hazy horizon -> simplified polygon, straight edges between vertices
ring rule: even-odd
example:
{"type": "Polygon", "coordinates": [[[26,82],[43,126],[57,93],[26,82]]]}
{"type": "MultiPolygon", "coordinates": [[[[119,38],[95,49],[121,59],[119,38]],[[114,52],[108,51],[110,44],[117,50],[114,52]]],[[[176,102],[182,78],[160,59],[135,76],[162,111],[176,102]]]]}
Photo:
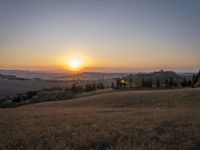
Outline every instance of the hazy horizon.
{"type": "Polygon", "coordinates": [[[61,71],[73,69],[73,65],[69,66],[70,61],[76,59],[80,71],[84,72],[88,71],[97,72],[139,72],[159,70],[161,69],[179,72],[196,72],[200,67],[200,29],[199,31],[200,23],[200,1],[196,0],[189,1],[185,0],[171,0],[167,1],[161,0],[104,0],[100,1],[96,0],[69,0],[65,1],[61,0],[37,1],[27,1],[23,0],[15,1],[8,1],[4,0],[0,2],[0,68],[5,69],[33,70],[48,71],[61,71]]]}
{"type": "Polygon", "coordinates": [[[118,68],[114,69],[115,68],[109,69],[108,67],[107,71],[105,68],[96,70],[92,69],[88,70],[86,69],[82,71],[74,72],[73,70],[73,72],[69,70],[47,70],[31,69],[25,69],[9,68],[0,68],[0,71],[6,71],[4,72],[9,71],[7,72],[11,71],[15,71],[19,72],[22,71],[23,73],[23,71],[27,72],[25,71],[36,73],[74,73],[72,72],[77,73],[115,73],[113,74],[118,73],[132,74],[143,73],[147,73],[156,72],[154,71],[158,72],[162,70],[165,71],[172,71],[176,73],[198,73],[199,70],[198,69],[196,70],[182,70],[166,69],[157,69],[141,70],[143,69],[138,70],[124,69],[125,68],[121,69],[118,68]]]}

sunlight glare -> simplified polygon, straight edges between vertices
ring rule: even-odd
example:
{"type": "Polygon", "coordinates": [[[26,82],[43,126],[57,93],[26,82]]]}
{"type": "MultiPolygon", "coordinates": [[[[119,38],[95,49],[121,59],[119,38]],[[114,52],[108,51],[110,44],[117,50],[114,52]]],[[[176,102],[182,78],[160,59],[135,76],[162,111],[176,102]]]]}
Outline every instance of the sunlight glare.
{"type": "Polygon", "coordinates": [[[73,59],[69,61],[69,65],[72,69],[76,69],[80,67],[81,65],[81,64],[80,60],[74,59],[73,59]]]}

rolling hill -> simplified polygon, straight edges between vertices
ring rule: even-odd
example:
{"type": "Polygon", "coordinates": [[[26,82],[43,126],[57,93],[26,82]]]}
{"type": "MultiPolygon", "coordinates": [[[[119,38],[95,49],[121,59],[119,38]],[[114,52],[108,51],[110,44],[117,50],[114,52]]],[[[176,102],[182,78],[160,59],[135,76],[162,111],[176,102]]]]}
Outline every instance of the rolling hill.
{"type": "Polygon", "coordinates": [[[64,101],[50,102],[41,103],[23,106],[15,108],[0,109],[0,149],[73,149],[83,150],[84,149],[97,149],[102,150],[106,149],[117,150],[124,149],[128,150],[134,149],[199,149],[200,133],[200,89],[191,89],[186,89],[169,90],[151,91],[132,91],[109,93],[93,96],[64,101]]]}
{"type": "MultiPolygon", "coordinates": [[[[160,90],[132,91],[126,91],[102,94],[93,96],[86,97],[75,99],[64,101],[36,104],[37,107],[43,106],[52,107],[58,107],[77,108],[81,107],[86,108],[84,107],[101,108],[123,108],[130,107],[128,108],[141,107],[172,107],[183,106],[187,108],[188,104],[192,104],[194,108],[195,107],[200,107],[200,98],[199,100],[200,93],[199,95],[200,90],[199,88],[195,89],[188,88],[188,89],[165,90],[160,90]]],[[[34,107],[34,104],[33,106],[31,105],[30,107],[34,107]]]]}

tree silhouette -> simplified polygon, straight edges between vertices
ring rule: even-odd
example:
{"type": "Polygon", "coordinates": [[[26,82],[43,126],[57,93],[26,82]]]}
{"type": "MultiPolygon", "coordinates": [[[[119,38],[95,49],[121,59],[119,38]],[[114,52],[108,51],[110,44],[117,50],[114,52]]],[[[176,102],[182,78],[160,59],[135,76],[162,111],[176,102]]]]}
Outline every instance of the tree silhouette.
{"type": "Polygon", "coordinates": [[[114,82],[111,83],[111,88],[114,88],[114,82]]]}
{"type": "Polygon", "coordinates": [[[156,83],[156,87],[160,87],[160,80],[161,79],[157,78],[156,83]]]}
{"type": "Polygon", "coordinates": [[[132,87],[133,79],[132,80],[132,76],[131,74],[129,81],[130,87],[132,87]]]}
{"type": "Polygon", "coordinates": [[[198,80],[199,77],[197,73],[197,75],[195,74],[194,73],[192,80],[194,84],[196,84],[198,80]]]}
{"type": "Polygon", "coordinates": [[[198,77],[200,80],[200,69],[198,73],[198,77]]]}
{"type": "Polygon", "coordinates": [[[117,88],[120,88],[121,86],[121,82],[120,84],[121,79],[119,78],[118,77],[116,82],[117,86],[116,84],[117,88]]]}
{"type": "Polygon", "coordinates": [[[153,79],[149,78],[148,85],[148,87],[152,87],[152,80],[153,79]]]}
{"type": "Polygon", "coordinates": [[[145,82],[144,78],[142,78],[141,85],[143,87],[145,87],[145,82]]]}
{"type": "Polygon", "coordinates": [[[74,94],[76,91],[76,85],[77,84],[73,83],[71,89],[74,94]]]}
{"type": "Polygon", "coordinates": [[[169,87],[169,82],[167,78],[165,80],[165,87],[169,87]]]}
{"type": "Polygon", "coordinates": [[[173,87],[174,83],[174,80],[171,76],[169,79],[169,83],[168,83],[170,87],[173,87]]]}
{"type": "Polygon", "coordinates": [[[191,87],[192,83],[193,82],[189,79],[187,83],[187,86],[190,87],[191,87]]]}
{"type": "Polygon", "coordinates": [[[91,84],[92,83],[88,83],[87,85],[86,83],[85,90],[86,92],[91,91],[97,90],[96,89],[95,83],[91,84]]]}
{"type": "Polygon", "coordinates": [[[184,78],[181,83],[182,88],[183,87],[186,87],[187,86],[187,82],[185,78],[184,78]]]}
{"type": "Polygon", "coordinates": [[[174,87],[177,87],[178,85],[177,80],[174,80],[174,87]]]}

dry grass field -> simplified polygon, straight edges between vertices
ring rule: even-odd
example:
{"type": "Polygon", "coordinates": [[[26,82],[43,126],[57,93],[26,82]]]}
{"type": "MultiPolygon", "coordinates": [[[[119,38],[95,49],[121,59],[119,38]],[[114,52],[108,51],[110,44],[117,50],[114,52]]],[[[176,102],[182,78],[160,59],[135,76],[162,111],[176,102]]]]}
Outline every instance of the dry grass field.
{"type": "Polygon", "coordinates": [[[69,149],[90,150],[95,149],[99,150],[108,149],[119,150],[123,149],[127,150],[132,149],[182,149],[200,149],[200,89],[187,89],[144,91],[126,91],[113,93],[109,93],[93,96],[63,101],[40,103],[14,108],[0,109],[0,149],[69,149]]]}

